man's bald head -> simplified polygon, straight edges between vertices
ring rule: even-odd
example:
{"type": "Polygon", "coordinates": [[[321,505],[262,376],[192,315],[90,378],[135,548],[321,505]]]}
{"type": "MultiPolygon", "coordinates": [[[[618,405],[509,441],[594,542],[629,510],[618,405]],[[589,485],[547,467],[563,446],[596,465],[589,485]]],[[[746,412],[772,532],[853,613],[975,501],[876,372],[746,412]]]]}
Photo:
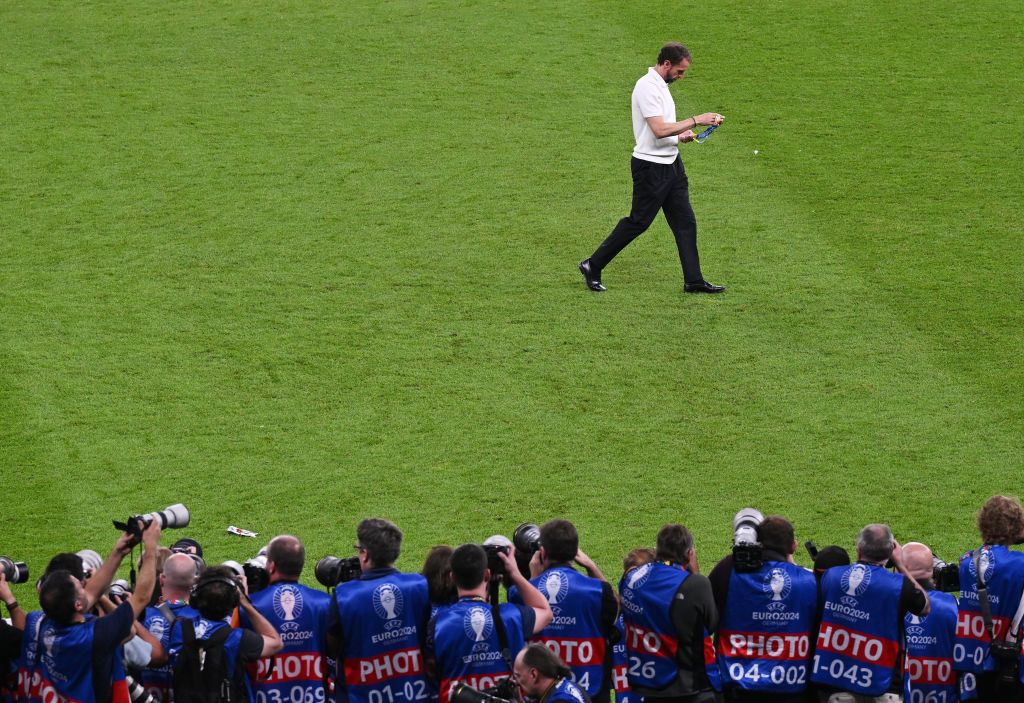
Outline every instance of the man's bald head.
{"type": "Polygon", "coordinates": [[[303,543],[296,537],[289,535],[281,535],[274,538],[268,545],[267,552],[268,569],[271,574],[271,582],[284,579],[293,580],[300,578],[304,565],[305,552],[303,543]]]}
{"type": "Polygon", "coordinates": [[[913,578],[923,585],[926,580],[931,581],[933,573],[933,553],[927,545],[917,542],[912,542],[903,546],[903,558],[906,569],[913,578]]]}
{"type": "Polygon", "coordinates": [[[196,580],[196,563],[188,554],[178,553],[172,553],[163,564],[163,572],[161,576],[161,587],[165,596],[173,596],[183,597],[189,593],[196,580]]]}

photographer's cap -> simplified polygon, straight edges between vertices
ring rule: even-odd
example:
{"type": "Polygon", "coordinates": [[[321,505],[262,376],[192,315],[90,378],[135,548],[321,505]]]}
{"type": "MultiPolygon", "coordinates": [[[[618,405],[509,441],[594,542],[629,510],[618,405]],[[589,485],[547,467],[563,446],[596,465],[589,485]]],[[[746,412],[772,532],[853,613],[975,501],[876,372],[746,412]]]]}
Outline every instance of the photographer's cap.
{"type": "Polygon", "coordinates": [[[500,534],[496,534],[487,538],[482,544],[486,546],[498,546],[513,547],[513,544],[511,540],[505,536],[500,534]]]}
{"type": "Polygon", "coordinates": [[[814,562],[814,572],[819,575],[831,568],[838,566],[847,566],[851,564],[849,553],[841,547],[834,545],[830,545],[819,550],[814,562]]]}

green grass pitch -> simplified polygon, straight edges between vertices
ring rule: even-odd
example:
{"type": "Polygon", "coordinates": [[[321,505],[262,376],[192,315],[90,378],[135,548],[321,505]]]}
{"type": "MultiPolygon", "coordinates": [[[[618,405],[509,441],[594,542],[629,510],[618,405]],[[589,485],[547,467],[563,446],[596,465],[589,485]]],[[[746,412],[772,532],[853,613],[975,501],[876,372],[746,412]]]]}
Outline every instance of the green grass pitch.
{"type": "Polygon", "coordinates": [[[800,538],[847,545],[865,522],[888,521],[900,540],[924,540],[948,559],[973,545],[975,511],[991,493],[1022,494],[1024,349],[1024,102],[1024,35],[1012,2],[723,1],[707,5],[599,1],[67,2],[26,1],[0,5],[0,553],[27,560],[36,575],[55,551],[113,545],[112,519],[185,501],[211,561],[252,556],[266,537],[289,531],[305,539],[310,557],[350,553],[357,520],[374,514],[393,518],[408,535],[400,567],[417,569],[429,545],[480,540],[524,521],[564,516],[579,525],[583,545],[613,578],[627,549],[652,542],[659,525],[674,520],[692,527],[705,570],[728,548],[732,513],[748,504],[793,518],[800,538]],[[684,146],[706,275],[730,290],[716,298],[685,297],[671,236],[662,218],[605,271],[606,295],[588,293],[575,267],[626,213],[629,199],[629,92],[664,41],[686,42],[695,56],[688,77],[673,87],[680,116],[713,109],[729,119],[704,146],[684,146]],[[229,523],[259,531],[260,541],[228,536],[229,523]]]}

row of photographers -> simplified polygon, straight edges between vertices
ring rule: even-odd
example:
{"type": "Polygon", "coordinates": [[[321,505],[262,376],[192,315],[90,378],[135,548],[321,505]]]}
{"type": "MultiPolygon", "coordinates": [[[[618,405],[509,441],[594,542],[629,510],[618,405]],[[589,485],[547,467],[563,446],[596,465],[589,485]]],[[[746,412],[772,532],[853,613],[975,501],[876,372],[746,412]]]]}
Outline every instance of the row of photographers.
{"type": "Polygon", "coordinates": [[[795,565],[797,542],[790,521],[746,508],[734,518],[734,548],[706,577],[701,575],[691,533],[682,525],[666,525],[658,532],[654,549],[635,548],[626,557],[617,595],[596,564],[580,548],[576,527],[564,520],[518,527],[511,540],[496,535],[483,544],[433,548],[420,575],[395,570],[403,535],[397,526],[380,518],[365,519],[356,527],[356,557],[321,559],[315,571],[328,593],[298,583],[306,558],[301,540],[285,535],[274,538],[256,560],[205,568],[200,544],[185,538],[169,552],[159,549],[160,528],[188,525],[184,506],[130,519],[106,561],[88,552],[55,556],[37,586],[42,610],[25,614],[6,583],[28,579],[24,565],[0,557],[0,597],[10,612],[12,624],[0,626],[0,675],[8,673],[0,698],[5,701],[209,701],[397,703],[499,703],[505,701],[604,703],[614,697],[621,703],[706,703],[725,700],[786,703],[908,700],[912,703],[1024,700],[1019,638],[1024,610],[1024,556],[1008,548],[1024,540],[1024,510],[1018,500],[996,495],[977,514],[982,544],[953,565],[940,564],[923,543],[897,544],[887,525],[867,525],[858,536],[854,562],[840,546],[816,551],[813,572],[795,565]],[[122,561],[139,541],[144,547],[134,588],[111,582],[122,561]],[[502,583],[508,602],[498,603],[502,583]]]}

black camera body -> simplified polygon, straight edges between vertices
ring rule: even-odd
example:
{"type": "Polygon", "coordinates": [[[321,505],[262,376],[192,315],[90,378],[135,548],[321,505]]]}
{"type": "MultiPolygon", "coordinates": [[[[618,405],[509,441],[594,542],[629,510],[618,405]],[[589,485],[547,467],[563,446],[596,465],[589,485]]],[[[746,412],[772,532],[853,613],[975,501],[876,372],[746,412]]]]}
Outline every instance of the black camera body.
{"type": "Polygon", "coordinates": [[[342,583],[358,579],[362,576],[362,569],[360,565],[358,556],[343,558],[331,556],[326,556],[318,561],[314,571],[318,582],[327,588],[332,588],[342,583]]]}
{"type": "Polygon", "coordinates": [[[491,581],[500,580],[505,574],[505,564],[499,556],[499,554],[509,555],[511,552],[510,546],[503,544],[484,544],[483,547],[487,556],[487,568],[491,571],[491,581]]]}
{"type": "Polygon", "coordinates": [[[932,578],[935,590],[950,593],[955,593],[961,591],[959,568],[959,564],[948,564],[934,557],[932,578]]]}
{"type": "Polygon", "coordinates": [[[995,639],[990,644],[989,651],[996,665],[996,670],[999,675],[1000,679],[1008,683],[1016,683],[1018,679],[1021,651],[1020,643],[1013,643],[1000,639],[995,639]]]}
{"type": "Polygon", "coordinates": [[[6,556],[0,556],[0,570],[4,573],[6,581],[10,584],[21,584],[27,582],[29,578],[29,567],[23,562],[17,562],[6,556]]]}

